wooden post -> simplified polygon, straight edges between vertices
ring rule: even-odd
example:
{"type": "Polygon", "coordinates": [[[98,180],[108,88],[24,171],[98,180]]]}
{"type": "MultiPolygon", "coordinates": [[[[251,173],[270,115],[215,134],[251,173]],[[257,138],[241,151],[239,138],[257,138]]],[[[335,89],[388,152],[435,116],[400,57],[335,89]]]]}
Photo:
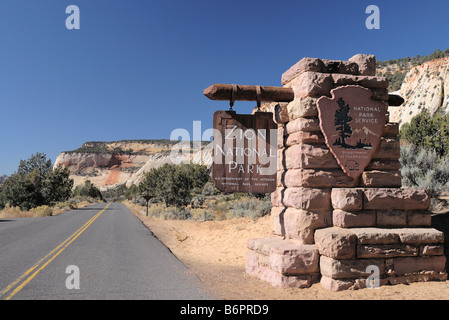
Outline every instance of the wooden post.
{"type": "MultiPolygon", "coordinates": [[[[237,85],[234,100],[239,101],[254,101],[277,102],[289,102],[294,100],[294,91],[290,88],[260,86],[260,96],[257,100],[257,86],[249,85],[237,85]]],[[[227,84],[215,84],[203,90],[204,95],[212,100],[231,100],[232,96],[233,85],[227,84]]]]}
{"type": "MultiPolygon", "coordinates": [[[[260,96],[257,97],[257,86],[253,85],[235,85],[236,89],[233,96],[233,84],[214,84],[204,90],[203,94],[211,100],[224,100],[230,101],[234,98],[235,101],[252,101],[275,102],[291,102],[295,98],[293,89],[281,87],[260,86],[260,96]]],[[[400,106],[404,101],[404,99],[398,95],[389,94],[389,98],[388,102],[389,106],[400,106]]]]}

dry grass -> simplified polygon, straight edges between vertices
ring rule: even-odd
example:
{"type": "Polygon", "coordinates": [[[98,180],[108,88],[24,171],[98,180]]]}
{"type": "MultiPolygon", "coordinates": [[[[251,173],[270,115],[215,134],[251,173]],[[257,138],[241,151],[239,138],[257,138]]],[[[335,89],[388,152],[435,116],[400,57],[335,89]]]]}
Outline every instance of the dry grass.
{"type": "MultiPolygon", "coordinates": [[[[163,204],[159,203],[151,203],[148,209],[148,216],[158,220],[180,220],[191,219],[197,221],[219,221],[232,219],[236,218],[247,217],[254,219],[264,216],[270,213],[271,209],[271,200],[263,199],[261,200],[250,196],[236,194],[238,195],[219,195],[207,196],[200,200],[194,198],[192,204],[182,209],[174,207],[167,207],[163,204]]],[[[147,210],[146,206],[142,205],[142,202],[135,203],[127,200],[122,202],[127,206],[135,213],[146,216],[147,210]]]]}
{"type": "Polygon", "coordinates": [[[4,209],[0,211],[0,218],[31,218],[51,216],[55,216],[71,210],[85,207],[90,205],[93,203],[92,200],[85,200],[77,202],[72,200],[65,202],[61,202],[52,207],[46,205],[33,208],[29,210],[23,210],[18,207],[13,207],[7,204],[4,209]]]}
{"type": "Polygon", "coordinates": [[[145,207],[143,207],[137,204],[132,203],[131,201],[126,200],[122,202],[131,212],[137,215],[140,215],[145,216],[146,214],[145,207]]]}

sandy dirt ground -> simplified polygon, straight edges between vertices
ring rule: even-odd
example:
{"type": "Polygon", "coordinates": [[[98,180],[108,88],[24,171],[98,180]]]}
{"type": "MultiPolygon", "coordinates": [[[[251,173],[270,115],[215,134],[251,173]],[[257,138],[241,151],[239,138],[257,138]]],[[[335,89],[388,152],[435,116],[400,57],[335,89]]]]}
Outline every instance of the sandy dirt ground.
{"type": "Polygon", "coordinates": [[[444,300],[449,299],[449,281],[438,282],[416,283],[408,285],[383,286],[377,289],[350,290],[341,292],[330,292],[322,288],[319,283],[305,289],[290,288],[286,289],[276,288],[267,283],[245,273],[245,266],[246,244],[249,239],[270,236],[270,218],[267,216],[256,221],[248,218],[242,218],[223,221],[191,221],[157,220],[136,214],[153,233],[161,241],[202,280],[207,290],[219,299],[228,300],[359,300],[444,300]]]}

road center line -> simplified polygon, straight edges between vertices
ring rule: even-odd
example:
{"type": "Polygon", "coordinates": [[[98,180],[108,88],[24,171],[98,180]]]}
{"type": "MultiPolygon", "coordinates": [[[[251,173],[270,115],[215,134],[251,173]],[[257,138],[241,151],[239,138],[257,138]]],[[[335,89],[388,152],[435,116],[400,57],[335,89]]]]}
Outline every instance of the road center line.
{"type": "Polygon", "coordinates": [[[3,300],[9,300],[16,294],[38,274],[42,270],[55,258],[63,251],[77,238],[107,209],[109,207],[110,203],[105,206],[105,208],[100,211],[93,217],[89,220],[80,228],[54,249],[43,258],[37,263],[4,289],[0,293],[0,297],[6,294],[15,286],[37,268],[46,260],[49,259],[45,263],[30,276],[24,281],[7,297],[3,300]],[[58,252],[55,254],[53,253],[58,252]]]}

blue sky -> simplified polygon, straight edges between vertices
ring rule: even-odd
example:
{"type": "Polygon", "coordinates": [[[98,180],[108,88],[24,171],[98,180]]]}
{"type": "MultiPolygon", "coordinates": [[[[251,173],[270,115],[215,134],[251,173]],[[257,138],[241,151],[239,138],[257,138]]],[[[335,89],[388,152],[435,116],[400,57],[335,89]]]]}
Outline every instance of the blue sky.
{"type": "MultiPolygon", "coordinates": [[[[69,0],[0,0],[0,108],[1,112],[0,143],[1,157],[0,174],[11,174],[16,170],[20,160],[29,158],[33,153],[44,152],[54,162],[59,152],[79,148],[85,141],[111,141],[125,139],[152,139],[169,138],[172,131],[178,127],[193,131],[193,121],[201,121],[203,130],[210,128],[214,111],[228,108],[228,102],[211,101],[203,96],[203,89],[214,83],[254,84],[280,86],[281,74],[303,57],[346,60],[357,53],[375,54],[380,60],[430,54],[436,49],[448,49],[449,25],[447,21],[449,6],[447,1],[433,1],[295,0],[268,1],[264,0],[69,0]],[[380,30],[368,30],[365,26],[367,5],[377,5],[380,10],[380,30]],[[64,24],[68,15],[65,11],[68,5],[77,5],[80,10],[80,30],[68,30],[64,24]]],[[[239,113],[250,113],[254,103],[236,103],[235,108],[239,113]]]]}

